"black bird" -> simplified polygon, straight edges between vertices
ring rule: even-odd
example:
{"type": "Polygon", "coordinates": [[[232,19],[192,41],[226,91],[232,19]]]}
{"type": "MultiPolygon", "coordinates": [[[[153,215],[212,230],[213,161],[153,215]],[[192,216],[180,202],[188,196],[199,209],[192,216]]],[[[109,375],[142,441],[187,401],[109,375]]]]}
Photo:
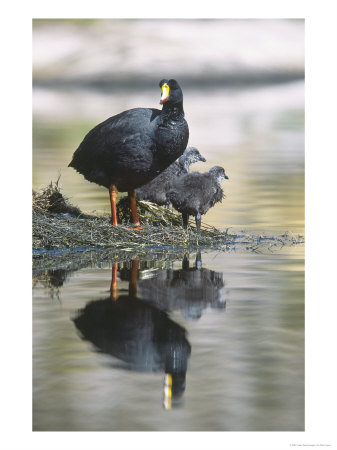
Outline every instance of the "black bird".
{"type": "Polygon", "coordinates": [[[190,165],[199,161],[205,162],[206,160],[200,153],[198,149],[194,147],[187,147],[182,156],[159,175],[147,184],[137,189],[136,192],[137,199],[141,200],[145,200],[168,207],[170,202],[167,197],[167,193],[170,189],[173,181],[175,177],[178,177],[189,172],[190,165]]]}
{"type": "Polygon", "coordinates": [[[69,166],[74,168],[89,181],[96,183],[109,189],[112,215],[112,224],[117,226],[116,205],[117,191],[128,192],[133,221],[136,226],[140,225],[137,212],[135,189],[147,183],[157,176],[183,154],[188,142],[189,132],[188,125],[184,117],[183,102],[183,93],[177,81],[162,79],[159,84],[162,90],[160,102],[163,106],[162,110],[150,108],[136,108],[128,110],[109,118],[95,127],[87,134],[74,154],[69,166]]]}
{"type": "Polygon", "coordinates": [[[206,173],[192,172],[175,179],[168,194],[168,198],[175,209],[182,213],[183,225],[186,230],[190,214],[195,217],[197,232],[200,233],[201,218],[216,202],[221,202],[224,195],[219,183],[228,178],[223,168],[219,166],[215,166],[206,173]]]}

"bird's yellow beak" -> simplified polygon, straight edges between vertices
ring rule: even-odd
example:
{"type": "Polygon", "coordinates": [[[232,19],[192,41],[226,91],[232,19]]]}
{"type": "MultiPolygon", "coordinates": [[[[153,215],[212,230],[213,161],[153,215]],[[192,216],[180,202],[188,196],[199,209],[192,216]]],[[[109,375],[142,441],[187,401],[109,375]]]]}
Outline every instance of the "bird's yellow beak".
{"type": "Polygon", "coordinates": [[[162,90],[161,95],[160,104],[164,104],[168,99],[169,95],[169,91],[170,89],[167,83],[164,83],[161,87],[162,90]]]}

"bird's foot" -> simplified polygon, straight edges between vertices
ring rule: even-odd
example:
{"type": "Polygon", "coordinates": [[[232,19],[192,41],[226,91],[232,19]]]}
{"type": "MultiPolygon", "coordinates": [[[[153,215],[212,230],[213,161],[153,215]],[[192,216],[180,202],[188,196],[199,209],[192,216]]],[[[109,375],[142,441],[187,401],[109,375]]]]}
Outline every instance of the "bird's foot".
{"type": "Polygon", "coordinates": [[[145,228],[140,224],[140,222],[139,222],[137,223],[136,223],[131,226],[127,227],[128,229],[136,231],[139,231],[145,228]]]}

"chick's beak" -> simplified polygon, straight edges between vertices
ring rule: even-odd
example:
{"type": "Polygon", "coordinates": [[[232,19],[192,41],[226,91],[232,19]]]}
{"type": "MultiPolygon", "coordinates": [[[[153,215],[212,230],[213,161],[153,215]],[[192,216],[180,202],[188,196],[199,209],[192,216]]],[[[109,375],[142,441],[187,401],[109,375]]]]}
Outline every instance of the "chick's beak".
{"type": "Polygon", "coordinates": [[[225,179],[229,179],[229,178],[225,173],[225,179]]]}
{"type": "Polygon", "coordinates": [[[169,89],[170,89],[166,82],[164,83],[161,88],[162,88],[161,98],[160,100],[160,104],[164,104],[168,99],[169,95],[169,89]]]}
{"type": "Polygon", "coordinates": [[[206,159],[202,156],[200,156],[199,159],[200,161],[205,162],[206,162],[206,159]]]}

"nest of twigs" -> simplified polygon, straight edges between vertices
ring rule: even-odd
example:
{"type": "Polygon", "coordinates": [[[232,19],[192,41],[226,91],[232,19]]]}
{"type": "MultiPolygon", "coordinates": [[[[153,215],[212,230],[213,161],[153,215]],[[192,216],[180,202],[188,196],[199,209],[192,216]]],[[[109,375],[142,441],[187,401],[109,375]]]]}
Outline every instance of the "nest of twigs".
{"type": "Polygon", "coordinates": [[[223,232],[202,223],[201,233],[197,235],[195,227],[191,226],[187,231],[182,228],[182,222],[180,214],[168,209],[149,202],[137,201],[138,214],[142,223],[142,229],[135,229],[130,223],[130,213],[127,198],[122,198],[117,205],[118,215],[120,226],[112,227],[110,215],[90,216],[83,214],[80,209],[70,204],[68,199],[62,194],[57,182],[51,184],[39,192],[33,192],[33,249],[38,250],[56,250],[94,247],[95,248],[112,248],[116,250],[137,251],[147,248],[165,248],[212,247],[226,243],[230,238],[227,232],[223,232]]]}
{"type": "Polygon", "coordinates": [[[33,204],[33,214],[36,213],[46,212],[53,213],[66,213],[70,214],[74,216],[84,216],[80,209],[70,204],[69,199],[62,194],[59,187],[58,183],[59,179],[54,183],[52,182],[46,187],[39,192],[33,191],[32,206],[33,204]]]}
{"type": "Polygon", "coordinates": [[[70,204],[69,200],[62,194],[57,182],[51,184],[39,192],[33,192],[33,241],[34,259],[39,259],[47,251],[58,250],[58,257],[63,258],[69,263],[71,256],[65,253],[71,251],[77,265],[79,257],[75,250],[80,250],[86,264],[97,257],[96,253],[91,251],[101,249],[99,259],[102,260],[102,253],[108,260],[113,256],[120,259],[152,253],[154,255],[159,252],[167,254],[196,249],[239,250],[260,252],[265,251],[273,251],[285,245],[303,244],[304,240],[303,236],[296,236],[288,232],[279,236],[268,236],[243,232],[231,233],[219,230],[202,222],[200,235],[196,233],[196,229],[191,223],[187,230],[182,229],[181,215],[176,212],[149,202],[141,201],[136,202],[142,226],[139,230],[130,224],[130,213],[127,199],[123,198],[119,201],[117,208],[120,226],[116,227],[111,226],[111,215],[96,216],[83,214],[80,209],[70,204]],[[65,251],[60,255],[60,250],[65,251]]]}
{"type": "MultiPolygon", "coordinates": [[[[146,201],[137,201],[137,207],[139,218],[142,224],[146,223],[150,225],[156,226],[160,225],[168,227],[177,226],[182,227],[182,221],[181,214],[179,214],[173,210],[163,207],[157,205],[157,204],[146,201]]],[[[119,223],[126,224],[131,224],[132,222],[130,209],[129,204],[129,200],[127,196],[120,199],[117,205],[117,214],[119,223]]]]}

